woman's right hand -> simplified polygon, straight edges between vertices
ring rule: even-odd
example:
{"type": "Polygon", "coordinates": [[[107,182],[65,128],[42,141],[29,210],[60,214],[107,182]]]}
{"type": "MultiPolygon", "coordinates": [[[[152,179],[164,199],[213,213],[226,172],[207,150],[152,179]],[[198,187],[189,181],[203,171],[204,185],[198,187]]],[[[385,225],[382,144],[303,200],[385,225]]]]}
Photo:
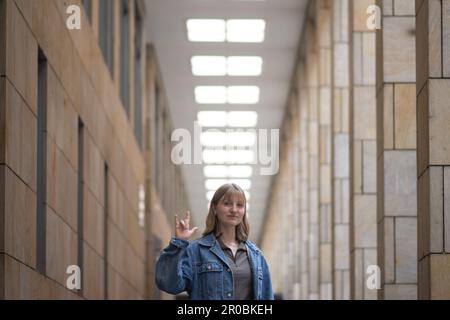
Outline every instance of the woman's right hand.
{"type": "Polygon", "coordinates": [[[188,211],[187,210],[185,219],[179,219],[177,215],[175,215],[175,234],[176,238],[184,240],[188,240],[195,232],[198,228],[199,227],[195,227],[191,229],[189,229],[190,217],[190,212],[188,211]]]}

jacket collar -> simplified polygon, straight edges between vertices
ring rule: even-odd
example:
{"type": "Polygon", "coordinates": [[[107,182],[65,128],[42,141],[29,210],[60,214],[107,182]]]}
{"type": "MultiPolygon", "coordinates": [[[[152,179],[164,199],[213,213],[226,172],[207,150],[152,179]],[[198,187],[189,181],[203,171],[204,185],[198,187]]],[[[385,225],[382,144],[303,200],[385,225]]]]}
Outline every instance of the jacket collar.
{"type": "MultiPolygon", "coordinates": [[[[199,244],[203,246],[211,247],[215,246],[216,242],[219,247],[220,247],[214,234],[212,233],[209,234],[199,239],[199,244]]],[[[251,241],[247,240],[244,242],[248,249],[249,249],[254,253],[260,253],[260,251],[251,241]]]]}

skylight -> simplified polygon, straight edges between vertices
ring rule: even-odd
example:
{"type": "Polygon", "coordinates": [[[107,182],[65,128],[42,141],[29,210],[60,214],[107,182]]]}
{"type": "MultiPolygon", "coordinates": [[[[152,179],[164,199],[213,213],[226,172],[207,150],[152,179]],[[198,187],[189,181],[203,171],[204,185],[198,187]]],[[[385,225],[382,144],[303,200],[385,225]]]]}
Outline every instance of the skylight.
{"type": "Polygon", "coordinates": [[[198,122],[201,127],[225,127],[227,124],[227,117],[228,113],[224,111],[202,111],[198,112],[197,117],[198,122]]]}
{"type": "Polygon", "coordinates": [[[227,103],[227,88],[223,86],[197,86],[195,89],[195,99],[198,104],[223,104],[227,103]]]}
{"type": "Polygon", "coordinates": [[[226,25],[227,31],[226,37],[228,42],[243,42],[260,43],[264,41],[265,33],[265,21],[260,19],[253,19],[249,20],[245,19],[232,19],[227,21],[226,25]]]}
{"type": "Polygon", "coordinates": [[[229,86],[228,89],[228,94],[227,96],[229,104],[258,104],[259,100],[260,89],[256,86],[229,86]]]}
{"type": "Polygon", "coordinates": [[[261,75],[262,71],[262,67],[263,61],[261,57],[255,56],[232,56],[227,58],[227,74],[231,76],[257,76],[261,75]]]}
{"type": "Polygon", "coordinates": [[[189,41],[194,42],[224,42],[226,38],[226,24],[224,20],[220,19],[188,19],[187,22],[187,29],[188,37],[189,41]]]}
{"type": "Polygon", "coordinates": [[[225,127],[227,126],[237,128],[252,128],[256,126],[258,118],[257,112],[251,111],[236,111],[232,112],[220,111],[200,111],[197,115],[198,124],[202,127],[225,127]]]}
{"type": "Polygon", "coordinates": [[[253,171],[251,166],[235,166],[213,165],[208,165],[203,168],[204,176],[207,178],[251,178],[253,171]]]}
{"type": "Polygon", "coordinates": [[[227,122],[228,126],[233,127],[244,127],[246,128],[251,127],[255,127],[257,123],[258,116],[256,112],[250,111],[237,111],[233,112],[229,112],[227,116],[227,122]]]}
{"type": "Polygon", "coordinates": [[[254,151],[250,150],[223,150],[207,149],[202,152],[203,158],[203,162],[206,164],[253,164],[254,160],[254,151]]]}
{"type": "Polygon", "coordinates": [[[206,190],[210,191],[214,191],[216,190],[225,184],[230,183],[234,183],[240,186],[243,190],[248,191],[251,187],[251,180],[247,179],[232,179],[228,180],[224,179],[208,179],[206,180],[205,181],[205,186],[206,190]]]}
{"type": "Polygon", "coordinates": [[[192,71],[193,75],[198,76],[225,76],[227,73],[227,59],[223,56],[193,56],[191,59],[191,63],[192,71]]]}
{"type": "Polygon", "coordinates": [[[195,89],[195,99],[198,104],[226,104],[224,103],[233,104],[257,104],[259,101],[260,89],[256,86],[232,86],[228,87],[222,86],[197,86],[195,89]]]}
{"type": "Polygon", "coordinates": [[[260,19],[231,19],[226,21],[222,19],[188,19],[186,24],[187,28],[188,40],[192,42],[237,42],[260,43],[264,41],[265,37],[265,30],[266,24],[264,20],[260,19]]]}
{"type": "Polygon", "coordinates": [[[263,61],[261,57],[255,56],[233,56],[229,57],[221,56],[193,56],[191,59],[191,68],[194,76],[226,76],[224,75],[233,76],[259,76],[262,72],[262,65],[263,61]]]}

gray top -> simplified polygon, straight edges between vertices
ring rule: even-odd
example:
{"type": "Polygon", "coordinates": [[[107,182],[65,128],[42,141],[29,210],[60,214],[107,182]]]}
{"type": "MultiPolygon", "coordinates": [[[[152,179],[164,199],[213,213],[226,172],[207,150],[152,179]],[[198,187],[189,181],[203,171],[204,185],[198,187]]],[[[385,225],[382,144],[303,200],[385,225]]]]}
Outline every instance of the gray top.
{"type": "Polygon", "coordinates": [[[251,272],[250,263],[248,259],[247,250],[245,244],[242,242],[239,243],[239,246],[235,256],[233,256],[232,250],[223,243],[219,237],[218,240],[219,243],[226,256],[231,270],[227,270],[228,272],[232,272],[233,278],[234,288],[234,300],[253,300],[254,298],[252,287],[252,276],[251,272]]]}

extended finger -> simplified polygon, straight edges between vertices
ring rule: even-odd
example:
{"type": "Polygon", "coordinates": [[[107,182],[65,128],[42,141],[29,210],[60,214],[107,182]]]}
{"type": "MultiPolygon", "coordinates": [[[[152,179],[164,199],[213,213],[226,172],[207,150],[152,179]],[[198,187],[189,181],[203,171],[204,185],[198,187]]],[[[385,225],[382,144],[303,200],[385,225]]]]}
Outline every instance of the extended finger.
{"type": "Polygon", "coordinates": [[[176,228],[178,228],[180,224],[180,219],[179,221],[178,215],[175,214],[175,224],[176,228]]]}
{"type": "Polygon", "coordinates": [[[190,219],[190,211],[187,211],[186,214],[186,219],[189,223],[190,219]]]}

